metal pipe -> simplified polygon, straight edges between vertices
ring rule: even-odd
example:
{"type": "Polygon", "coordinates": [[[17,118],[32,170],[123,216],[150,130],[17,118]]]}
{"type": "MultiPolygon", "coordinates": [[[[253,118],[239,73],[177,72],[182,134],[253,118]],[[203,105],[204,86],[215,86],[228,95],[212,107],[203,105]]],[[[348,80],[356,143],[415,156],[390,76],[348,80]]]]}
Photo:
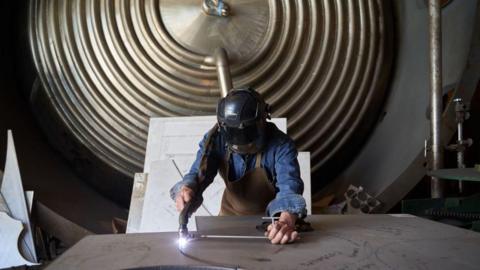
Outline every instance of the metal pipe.
{"type": "MultiPolygon", "coordinates": [[[[429,33],[430,55],[430,105],[431,103],[430,117],[432,152],[431,166],[433,170],[441,169],[443,166],[443,146],[441,140],[441,131],[442,97],[442,71],[441,20],[441,5],[440,0],[429,0],[429,33]]],[[[431,179],[431,198],[439,198],[443,197],[444,189],[444,184],[439,178],[433,177],[431,179]]]]}
{"type": "Polygon", "coordinates": [[[228,54],[224,48],[217,48],[215,51],[215,62],[217,69],[218,79],[219,85],[221,92],[222,97],[225,97],[228,93],[233,87],[233,83],[232,82],[230,68],[228,58],[228,54]]]}
{"type": "MultiPolygon", "coordinates": [[[[467,147],[471,146],[471,139],[464,139],[463,128],[463,122],[469,118],[469,113],[467,112],[465,104],[463,102],[462,98],[456,98],[452,101],[455,102],[455,109],[457,125],[457,142],[454,149],[457,151],[457,164],[458,168],[465,168],[464,153],[467,147]]],[[[458,185],[459,189],[459,193],[462,194],[464,189],[463,185],[463,181],[459,181],[458,185]]]]}
{"type": "MultiPolygon", "coordinates": [[[[457,164],[458,168],[465,168],[464,157],[464,152],[463,150],[461,151],[457,151],[457,164]]],[[[463,122],[459,122],[457,125],[458,134],[457,139],[459,145],[463,143],[463,122]]],[[[460,180],[458,183],[459,193],[462,194],[463,192],[463,181],[460,180]]]]}

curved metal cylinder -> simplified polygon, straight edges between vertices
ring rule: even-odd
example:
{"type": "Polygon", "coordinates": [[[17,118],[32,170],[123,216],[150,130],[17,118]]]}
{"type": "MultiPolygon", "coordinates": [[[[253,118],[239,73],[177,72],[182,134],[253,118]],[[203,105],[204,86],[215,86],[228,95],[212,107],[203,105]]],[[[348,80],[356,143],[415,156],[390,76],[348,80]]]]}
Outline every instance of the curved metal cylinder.
{"type": "Polygon", "coordinates": [[[340,170],[351,159],[353,151],[361,145],[377,117],[383,99],[391,61],[391,11],[387,0],[357,0],[284,0],[246,0],[228,1],[230,12],[228,17],[208,16],[201,10],[202,0],[140,0],[136,1],[80,0],[64,1],[32,0],[30,22],[31,48],[38,73],[49,100],[49,105],[72,136],[106,164],[128,176],[142,170],[149,118],[153,116],[172,116],[213,114],[220,92],[214,63],[205,60],[219,47],[228,49],[233,85],[238,86],[250,85],[256,88],[273,107],[273,117],[288,117],[288,131],[301,151],[311,151],[313,176],[323,175],[340,170]]]}

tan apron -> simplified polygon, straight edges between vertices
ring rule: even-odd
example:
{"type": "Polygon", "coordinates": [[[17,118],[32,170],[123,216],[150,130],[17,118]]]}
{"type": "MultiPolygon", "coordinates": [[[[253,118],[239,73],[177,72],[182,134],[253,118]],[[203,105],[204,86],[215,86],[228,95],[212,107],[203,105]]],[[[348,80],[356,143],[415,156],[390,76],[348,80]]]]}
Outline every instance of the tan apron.
{"type": "Polygon", "coordinates": [[[229,163],[231,155],[230,150],[227,150],[226,160],[220,165],[220,174],[224,180],[226,187],[222,199],[221,209],[219,215],[221,216],[244,215],[264,215],[266,208],[270,201],[274,199],[276,192],[274,186],[268,179],[266,170],[261,166],[262,153],[257,153],[256,157],[255,168],[249,171],[242,177],[234,181],[229,181],[229,163]]]}

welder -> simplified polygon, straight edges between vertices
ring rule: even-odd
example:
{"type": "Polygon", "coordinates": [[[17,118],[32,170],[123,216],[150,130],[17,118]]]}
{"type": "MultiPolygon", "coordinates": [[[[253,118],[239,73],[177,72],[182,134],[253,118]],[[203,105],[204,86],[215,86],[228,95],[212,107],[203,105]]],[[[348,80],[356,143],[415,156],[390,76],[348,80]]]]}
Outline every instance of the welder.
{"type": "Polygon", "coordinates": [[[292,139],[280,130],[272,123],[267,121],[270,117],[270,107],[256,90],[250,87],[232,89],[227,96],[219,101],[217,107],[217,123],[201,140],[196,158],[188,174],[170,190],[171,196],[175,201],[177,210],[181,211],[188,205],[190,213],[195,211],[203,201],[202,194],[219,172],[225,183],[226,188],[223,194],[220,213],[221,216],[241,215],[265,215],[278,217],[277,221],[270,225],[265,233],[272,244],[283,244],[290,243],[296,240],[298,236],[295,226],[296,221],[305,217],[306,213],[306,203],[302,196],[303,188],[297,156],[298,152],[292,139]]]}

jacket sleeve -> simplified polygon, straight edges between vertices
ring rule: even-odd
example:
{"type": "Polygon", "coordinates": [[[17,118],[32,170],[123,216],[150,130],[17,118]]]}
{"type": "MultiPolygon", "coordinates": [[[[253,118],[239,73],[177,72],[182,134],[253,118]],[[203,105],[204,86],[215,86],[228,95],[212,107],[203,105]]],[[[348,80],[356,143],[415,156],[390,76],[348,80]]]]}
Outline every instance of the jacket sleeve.
{"type": "Polygon", "coordinates": [[[298,153],[292,140],[288,140],[288,141],[279,146],[275,153],[274,164],[276,175],[276,181],[275,183],[277,190],[275,199],[271,201],[267,207],[267,214],[270,216],[274,216],[283,212],[289,212],[293,214],[297,214],[300,219],[306,216],[306,202],[302,195],[304,187],[303,181],[300,177],[300,170],[297,158],[298,153]]]}
{"type": "MultiPolygon", "coordinates": [[[[175,184],[170,190],[170,196],[174,201],[178,193],[183,186],[186,186],[192,189],[198,196],[202,196],[203,191],[211,184],[215,177],[217,173],[219,165],[218,161],[215,157],[214,153],[206,153],[207,157],[207,165],[208,163],[206,174],[204,180],[200,185],[197,180],[197,179],[203,152],[204,152],[206,140],[207,140],[208,132],[199,143],[199,148],[197,152],[195,161],[193,163],[189,172],[183,176],[183,179],[175,184]]],[[[211,143],[215,143],[214,139],[211,143]]]]}

